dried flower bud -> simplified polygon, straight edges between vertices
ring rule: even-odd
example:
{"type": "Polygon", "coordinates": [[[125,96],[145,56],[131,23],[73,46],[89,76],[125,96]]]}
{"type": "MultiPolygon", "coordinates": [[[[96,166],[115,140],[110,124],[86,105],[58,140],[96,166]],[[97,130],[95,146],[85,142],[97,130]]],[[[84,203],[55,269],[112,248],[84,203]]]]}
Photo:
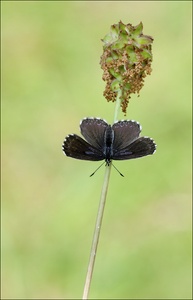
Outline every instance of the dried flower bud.
{"type": "Polygon", "coordinates": [[[103,70],[103,80],[106,81],[106,85],[104,95],[107,101],[115,102],[118,93],[121,89],[121,104],[122,110],[126,115],[126,111],[131,93],[139,93],[139,92],[143,86],[146,75],[150,75],[152,70],[151,67],[152,58],[151,45],[153,38],[149,36],[143,35],[142,31],[143,29],[143,25],[141,21],[138,26],[133,26],[130,24],[125,25],[120,21],[119,23],[111,26],[110,33],[106,35],[102,41],[104,43],[103,47],[104,51],[101,57],[100,65],[103,70]]]}

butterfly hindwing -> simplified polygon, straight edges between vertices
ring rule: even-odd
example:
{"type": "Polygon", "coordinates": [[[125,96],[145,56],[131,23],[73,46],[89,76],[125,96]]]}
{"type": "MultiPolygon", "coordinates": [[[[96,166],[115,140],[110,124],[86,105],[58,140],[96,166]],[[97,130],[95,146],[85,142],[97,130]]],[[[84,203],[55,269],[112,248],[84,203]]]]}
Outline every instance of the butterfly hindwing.
{"type": "Polygon", "coordinates": [[[98,149],[102,149],[104,146],[104,138],[105,132],[108,126],[108,125],[104,120],[96,118],[87,118],[83,119],[80,125],[81,133],[84,137],[88,143],[92,145],[98,149]]]}
{"type": "Polygon", "coordinates": [[[139,135],[141,131],[141,127],[139,123],[135,121],[131,120],[122,120],[124,121],[119,121],[113,124],[112,126],[113,132],[114,130],[114,135],[113,148],[117,150],[117,151],[122,149],[123,148],[124,148],[130,144],[139,137],[139,135]]]}

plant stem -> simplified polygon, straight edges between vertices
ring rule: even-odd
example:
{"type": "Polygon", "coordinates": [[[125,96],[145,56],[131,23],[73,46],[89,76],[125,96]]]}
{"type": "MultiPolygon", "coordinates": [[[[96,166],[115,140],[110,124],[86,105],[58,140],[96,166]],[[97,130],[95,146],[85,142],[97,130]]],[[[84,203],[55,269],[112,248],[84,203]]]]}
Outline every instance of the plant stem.
{"type": "Polygon", "coordinates": [[[93,239],[91,250],[90,258],[88,268],[87,273],[84,290],[83,295],[83,299],[88,299],[88,296],[93,272],[96,255],[97,248],[99,239],[100,232],[102,221],[103,214],[106,200],[106,196],[108,188],[110,174],[111,166],[112,165],[106,166],[104,181],[102,189],[100,201],[98,211],[97,217],[93,239]]]}
{"type": "MultiPolygon", "coordinates": [[[[98,211],[93,239],[92,244],[90,256],[87,273],[85,283],[82,300],[83,298],[84,300],[88,299],[88,297],[91,283],[94,266],[97,250],[98,243],[99,239],[102,222],[105,205],[106,201],[106,197],[108,188],[109,181],[111,168],[111,163],[108,165],[106,165],[104,180],[102,189],[98,211]]],[[[114,123],[117,119],[120,105],[121,90],[117,95],[115,110],[114,117],[114,123]]]]}

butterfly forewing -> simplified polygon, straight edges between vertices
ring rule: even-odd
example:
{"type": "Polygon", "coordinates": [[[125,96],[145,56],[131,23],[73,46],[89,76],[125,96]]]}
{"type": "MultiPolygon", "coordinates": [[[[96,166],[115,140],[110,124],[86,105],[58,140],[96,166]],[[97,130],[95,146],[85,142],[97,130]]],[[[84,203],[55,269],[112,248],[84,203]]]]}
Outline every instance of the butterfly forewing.
{"type": "Polygon", "coordinates": [[[141,127],[139,123],[135,121],[129,120],[130,121],[127,120],[123,121],[119,121],[113,124],[112,127],[114,134],[113,149],[116,149],[116,151],[120,150],[123,148],[124,148],[130,144],[139,137],[139,135],[141,131],[141,127]]]}
{"type": "Polygon", "coordinates": [[[145,137],[140,137],[128,146],[119,150],[114,149],[114,153],[113,154],[112,159],[117,160],[125,160],[137,158],[153,154],[156,150],[156,145],[152,138],[145,137]]]}
{"type": "Polygon", "coordinates": [[[98,161],[104,159],[104,156],[102,152],[91,145],[77,135],[74,134],[72,135],[67,136],[62,146],[62,148],[65,154],[70,157],[82,160],[98,161]]]}
{"type": "Polygon", "coordinates": [[[104,120],[95,118],[85,118],[87,119],[83,119],[80,125],[81,132],[84,137],[88,142],[88,143],[92,145],[98,149],[103,149],[104,145],[104,140],[105,130],[107,129],[108,125],[104,120]]]}

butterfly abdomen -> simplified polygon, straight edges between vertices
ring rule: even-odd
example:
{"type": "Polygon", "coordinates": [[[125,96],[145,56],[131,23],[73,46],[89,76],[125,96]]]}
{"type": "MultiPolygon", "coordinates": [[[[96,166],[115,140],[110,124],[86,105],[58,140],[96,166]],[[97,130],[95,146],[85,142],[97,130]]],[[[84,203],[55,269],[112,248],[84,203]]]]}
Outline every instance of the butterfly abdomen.
{"type": "Polygon", "coordinates": [[[113,147],[114,135],[114,131],[113,131],[111,126],[109,124],[108,127],[106,129],[104,136],[104,147],[103,152],[106,163],[109,164],[111,161],[113,153],[113,147]]]}

